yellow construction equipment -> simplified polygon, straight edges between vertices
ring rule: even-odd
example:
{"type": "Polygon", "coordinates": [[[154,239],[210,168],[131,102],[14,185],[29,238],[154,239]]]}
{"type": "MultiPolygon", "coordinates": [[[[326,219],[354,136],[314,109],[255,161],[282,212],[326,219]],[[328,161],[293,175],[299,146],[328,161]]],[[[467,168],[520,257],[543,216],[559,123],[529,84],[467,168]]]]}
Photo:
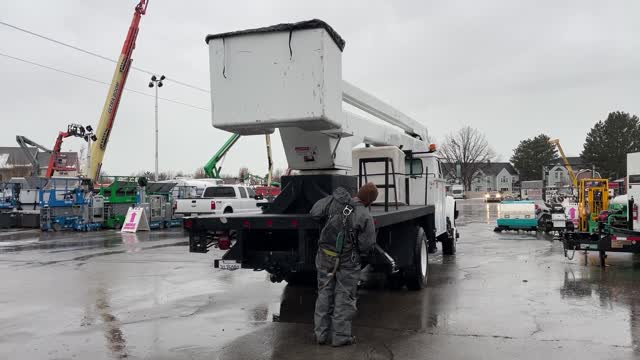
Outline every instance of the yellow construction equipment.
{"type": "Polygon", "coordinates": [[[572,182],[574,188],[578,187],[578,183],[577,178],[564,152],[562,147],[561,147],[559,139],[552,139],[554,140],[549,140],[549,143],[555,145],[557,148],[561,156],[567,170],[572,182]]]}
{"type": "Polygon", "coordinates": [[[578,230],[584,232],[593,232],[597,230],[598,222],[597,220],[600,213],[608,208],[608,179],[581,179],[579,183],[578,201],[579,219],[578,230]]]}
{"type": "Polygon", "coordinates": [[[90,151],[90,161],[88,175],[95,183],[99,179],[102,163],[109,139],[110,134],[113,127],[117,111],[132,62],[132,53],[135,47],[135,42],[138,34],[140,19],[146,12],[148,0],[140,0],[135,9],[132,21],[120,54],[99,122],[95,134],[98,138],[92,144],[90,151]]]}

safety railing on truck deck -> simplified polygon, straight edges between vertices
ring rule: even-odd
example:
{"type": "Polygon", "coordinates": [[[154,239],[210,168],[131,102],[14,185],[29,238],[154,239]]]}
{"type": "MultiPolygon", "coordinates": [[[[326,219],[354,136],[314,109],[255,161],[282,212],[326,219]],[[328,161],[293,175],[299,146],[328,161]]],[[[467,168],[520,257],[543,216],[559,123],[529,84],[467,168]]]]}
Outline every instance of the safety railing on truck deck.
{"type": "Polygon", "coordinates": [[[395,208],[398,209],[396,175],[394,161],[388,157],[377,157],[375,158],[363,158],[359,159],[358,187],[360,188],[365,184],[369,182],[368,179],[369,176],[384,176],[384,184],[375,184],[377,188],[381,188],[384,189],[385,198],[384,207],[385,212],[388,212],[389,206],[389,188],[393,189],[395,208]],[[384,163],[385,172],[381,174],[368,174],[366,165],[371,163],[384,163]],[[390,184],[389,179],[389,165],[391,165],[393,184],[390,184]],[[363,176],[364,178],[364,184],[363,181],[363,176]]]}
{"type": "MultiPolygon", "coordinates": [[[[420,168],[418,172],[414,172],[413,160],[421,160],[412,156],[414,153],[409,153],[405,160],[409,160],[409,173],[400,173],[395,171],[395,166],[393,160],[388,157],[364,158],[359,160],[358,186],[361,187],[368,182],[368,176],[385,176],[384,184],[375,184],[377,188],[382,188],[385,192],[384,211],[388,213],[389,205],[389,189],[393,189],[394,200],[393,204],[397,211],[398,207],[398,199],[396,179],[396,175],[404,176],[405,182],[405,203],[410,206],[410,189],[409,182],[410,178],[421,177],[424,173],[422,168],[422,164],[420,161],[420,168]],[[385,169],[384,173],[368,173],[366,167],[367,163],[385,163],[385,169]],[[393,179],[393,185],[389,181],[389,174],[393,179]],[[389,171],[389,163],[391,168],[391,174],[389,171]]],[[[426,173],[424,193],[424,205],[428,205],[428,179],[429,175],[436,175],[428,173],[428,168],[425,168],[426,173]]]]}

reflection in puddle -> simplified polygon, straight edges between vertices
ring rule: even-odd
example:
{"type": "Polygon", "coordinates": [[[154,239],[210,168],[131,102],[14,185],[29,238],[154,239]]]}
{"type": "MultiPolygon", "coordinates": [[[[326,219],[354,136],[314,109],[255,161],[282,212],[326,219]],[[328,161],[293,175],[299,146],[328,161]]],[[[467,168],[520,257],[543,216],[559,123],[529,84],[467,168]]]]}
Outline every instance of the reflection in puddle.
{"type": "Polygon", "coordinates": [[[598,302],[599,306],[607,311],[610,317],[628,314],[631,340],[634,351],[640,353],[640,302],[640,290],[637,286],[636,274],[632,268],[626,268],[622,267],[614,269],[601,270],[599,265],[583,267],[579,269],[566,269],[564,275],[564,282],[559,291],[562,299],[568,299],[590,301],[594,300],[598,302]]]}

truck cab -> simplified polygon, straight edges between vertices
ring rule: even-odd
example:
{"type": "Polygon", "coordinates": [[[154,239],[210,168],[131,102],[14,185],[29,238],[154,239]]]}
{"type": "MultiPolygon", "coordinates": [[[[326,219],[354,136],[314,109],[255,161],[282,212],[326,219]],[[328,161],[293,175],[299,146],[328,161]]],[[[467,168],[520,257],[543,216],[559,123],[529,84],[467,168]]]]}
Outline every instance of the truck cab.
{"type": "Polygon", "coordinates": [[[460,184],[455,184],[451,186],[451,193],[453,198],[456,199],[464,199],[465,197],[464,186],[460,184]]]}

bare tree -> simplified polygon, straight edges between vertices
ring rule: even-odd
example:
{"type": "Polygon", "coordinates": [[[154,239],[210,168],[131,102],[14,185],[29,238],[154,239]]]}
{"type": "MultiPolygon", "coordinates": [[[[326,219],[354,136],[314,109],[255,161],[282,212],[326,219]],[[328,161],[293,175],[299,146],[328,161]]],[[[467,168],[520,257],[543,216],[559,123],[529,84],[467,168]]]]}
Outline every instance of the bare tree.
{"type": "Polygon", "coordinates": [[[206,178],[206,175],[204,169],[201,167],[200,167],[196,169],[193,175],[194,178],[197,179],[201,179],[206,178]]]}
{"type": "Polygon", "coordinates": [[[478,130],[469,126],[466,126],[457,131],[449,134],[445,138],[445,142],[441,149],[441,153],[446,161],[445,171],[447,176],[458,181],[464,186],[466,190],[471,190],[471,185],[474,178],[482,165],[490,161],[495,157],[495,153],[489,145],[485,135],[478,130]]]}
{"type": "Polygon", "coordinates": [[[249,168],[244,166],[239,169],[238,176],[240,179],[244,179],[250,174],[249,172],[249,168]]]}

